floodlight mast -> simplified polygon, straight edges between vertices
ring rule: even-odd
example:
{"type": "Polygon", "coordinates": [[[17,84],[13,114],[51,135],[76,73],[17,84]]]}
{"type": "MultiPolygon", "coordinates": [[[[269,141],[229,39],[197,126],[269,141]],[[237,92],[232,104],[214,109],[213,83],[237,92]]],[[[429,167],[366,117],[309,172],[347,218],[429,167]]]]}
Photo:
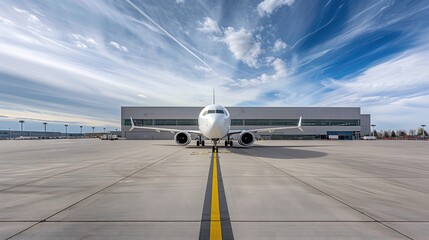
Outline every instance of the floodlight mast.
{"type": "Polygon", "coordinates": [[[47,122],[43,122],[44,128],[44,132],[45,138],[47,135],[46,130],[47,126],[47,122]]]}
{"type": "Polygon", "coordinates": [[[25,121],[23,120],[19,120],[19,122],[21,126],[21,138],[23,135],[23,125],[25,121]]]}
{"type": "Polygon", "coordinates": [[[375,129],[376,125],[374,124],[372,124],[371,127],[373,128],[372,132],[372,136],[375,136],[375,129]]]}

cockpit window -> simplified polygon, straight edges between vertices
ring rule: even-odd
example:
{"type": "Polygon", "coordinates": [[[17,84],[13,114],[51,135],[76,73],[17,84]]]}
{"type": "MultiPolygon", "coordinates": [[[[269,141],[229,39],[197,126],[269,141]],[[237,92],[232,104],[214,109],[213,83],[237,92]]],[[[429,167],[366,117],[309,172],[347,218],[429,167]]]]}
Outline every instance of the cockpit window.
{"type": "Polygon", "coordinates": [[[207,110],[209,111],[205,111],[203,114],[204,117],[206,114],[215,114],[213,113],[219,114],[223,114],[227,115],[225,111],[223,110],[207,110]]]}

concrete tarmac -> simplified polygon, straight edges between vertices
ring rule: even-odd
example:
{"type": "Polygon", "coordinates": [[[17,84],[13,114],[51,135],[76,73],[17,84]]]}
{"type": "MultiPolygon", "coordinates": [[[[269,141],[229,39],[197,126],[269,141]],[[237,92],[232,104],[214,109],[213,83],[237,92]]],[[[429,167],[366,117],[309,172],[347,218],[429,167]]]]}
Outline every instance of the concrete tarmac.
{"type": "MultiPolygon", "coordinates": [[[[212,156],[211,147],[179,146],[172,141],[103,141],[95,139],[58,140],[42,140],[0,141],[0,239],[199,239],[203,210],[211,167],[212,156]]],[[[224,192],[229,214],[228,219],[235,239],[429,239],[429,142],[417,141],[258,141],[253,147],[219,147],[218,159],[220,166],[219,173],[224,192]]]]}

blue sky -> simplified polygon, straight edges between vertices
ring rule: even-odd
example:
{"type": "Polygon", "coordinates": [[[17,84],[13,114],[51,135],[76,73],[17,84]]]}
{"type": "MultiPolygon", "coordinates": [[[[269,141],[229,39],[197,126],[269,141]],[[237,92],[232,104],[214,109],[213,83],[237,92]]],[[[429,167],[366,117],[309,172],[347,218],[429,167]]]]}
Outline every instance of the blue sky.
{"type": "Polygon", "coordinates": [[[370,113],[378,129],[411,129],[429,123],[429,21],[429,1],[355,1],[271,0],[259,1],[123,0],[98,0],[30,1],[2,0],[0,6],[0,129],[19,129],[18,119],[25,119],[25,129],[42,130],[42,121],[47,121],[49,130],[64,130],[63,124],[70,124],[69,131],[79,131],[78,125],[114,128],[120,127],[120,105],[150,105],[203,106],[211,103],[211,88],[217,89],[217,102],[227,106],[361,106],[363,113],[370,113]]]}

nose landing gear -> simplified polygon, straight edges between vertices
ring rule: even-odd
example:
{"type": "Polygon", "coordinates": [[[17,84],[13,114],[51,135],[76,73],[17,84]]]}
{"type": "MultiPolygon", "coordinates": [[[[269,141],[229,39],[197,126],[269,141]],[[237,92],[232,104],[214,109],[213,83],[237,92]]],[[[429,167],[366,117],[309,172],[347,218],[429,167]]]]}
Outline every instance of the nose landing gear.
{"type": "Polygon", "coordinates": [[[212,148],[212,152],[218,152],[218,146],[213,146],[212,148]]]}
{"type": "Polygon", "coordinates": [[[217,145],[218,139],[214,139],[213,141],[214,145],[212,148],[212,152],[218,152],[218,146],[217,145]]]}

